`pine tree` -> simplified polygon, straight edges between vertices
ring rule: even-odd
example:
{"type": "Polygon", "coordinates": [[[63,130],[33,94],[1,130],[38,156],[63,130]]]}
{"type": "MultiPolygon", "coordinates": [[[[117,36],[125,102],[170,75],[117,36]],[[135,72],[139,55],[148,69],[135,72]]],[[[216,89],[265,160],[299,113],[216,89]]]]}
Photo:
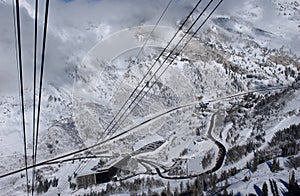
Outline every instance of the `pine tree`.
{"type": "Polygon", "coordinates": [[[251,165],[249,161],[247,161],[246,166],[246,168],[250,169],[251,165]]]}
{"type": "Polygon", "coordinates": [[[189,192],[190,190],[190,186],[189,181],[187,181],[186,186],[186,191],[189,192]]]}
{"type": "Polygon", "coordinates": [[[54,179],[52,181],[52,185],[53,187],[57,187],[58,185],[58,180],[55,176],[54,179]]]}
{"type": "Polygon", "coordinates": [[[203,180],[203,184],[202,182],[203,186],[203,190],[206,191],[207,189],[207,184],[204,178],[203,180]]]}
{"type": "Polygon", "coordinates": [[[198,195],[198,191],[195,184],[196,183],[192,184],[191,189],[191,195],[198,195]]]}
{"type": "Polygon", "coordinates": [[[167,196],[166,190],[164,188],[161,193],[161,196],[167,196]]]}
{"type": "Polygon", "coordinates": [[[183,192],[183,182],[181,180],[180,185],[180,194],[184,193],[183,192]]]}
{"type": "Polygon", "coordinates": [[[216,192],[216,188],[217,178],[217,176],[215,172],[212,177],[212,191],[215,192],[216,192]]]}
{"type": "Polygon", "coordinates": [[[295,178],[294,170],[293,169],[292,174],[289,180],[288,191],[288,195],[292,195],[291,196],[293,195],[293,191],[295,183],[296,183],[295,178]]]}
{"type": "Polygon", "coordinates": [[[36,190],[38,194],[43,192],[44,188],[43,186],[43,182],[38,182],[38,186],[37,186],[36,190]]]}
{"type": "Polygon", "coordinates": [[[226,196],[228,196],[228,192],[226,186],[223,192],[223,195],[226,196]]]}
{"type": "Polygon", "coordinates": [[[252,172],[255,172],[257,169],[258,162],[257,157],[254,157],[252,167],[252,172]]]}
{"type": "Polygon", "coordinates": [[[167,196],[172,196],[172,194],[170,188],[170,183],[168,181],[167,185],[167,189],[166,192],[167,196]]]}
{"type": "Polygon", "coordinates": [[[276,159],[274,158],[272,163],[272,167],[271,171],[274,172],[276,171],[276,159]]]}
{"type": "Polygon", "coordinates": [[[273,159],[272,168],[272,172],[275,172],[280,170],[279,160],[276,160],[276,158],[273,159]]]}
{"type": "Polygon", "coordinates": [[[75,190],[76,186],[76,184],[71,182],[69,182],[69,188],[73,190],[75,190]]]}
{"type": "Polygon", "coordinates": [[[179,194],[178,187],[176,187],[174,191],[174,196],[179,196],[179,194]]]}
{"type": "Polygon", "coordinates": [[[49,183],[47,179],[44,181],[44,187],[43,191],[46,193],[48,191],[49,187],[49,183]]]}
{"type": "Polygon", "coordinates": [[[293,169],[292,174],[290,181],[291,184],[295,184],[296,180],[295,182],[295,174],[293,169]]]}
{"type": "Polygon", "coordinates": [[[268,196],[268,188],[266,182],[264,182],[262,189],[262,196],[268,196]]]}

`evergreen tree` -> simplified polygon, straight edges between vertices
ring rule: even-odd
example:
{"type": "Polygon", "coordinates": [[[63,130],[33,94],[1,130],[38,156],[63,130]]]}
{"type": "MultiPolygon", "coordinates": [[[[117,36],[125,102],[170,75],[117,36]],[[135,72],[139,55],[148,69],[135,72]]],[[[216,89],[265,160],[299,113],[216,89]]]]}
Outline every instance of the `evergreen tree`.
{"type": "Polygon", "coordinates": [[[176,187],[174,191],[174,196],[179,196],[179,194],[178,187],[176,187]]]}
{"type": "Polygon", "coordinates": [[[223,192],[223,195],[226,196],[228,196],[228,192],[226,186],[223,192]]]}
{"type": "Polygon", "coordinates": [[[279,160],[276,160],[276,158],[274,158],[272,164],[272,172],[275,172],[280,170],[279,160]]]}
{"type": "Polygon", "coordinates": [[[198,191],[194,183],[191,187],[191,195],[198,195],[198,191]]]}
{"type": "Polygon", "coordinates": [[[274,172],[276,171],[276,159],[274,158],[272,163],[272,167],[271,171],[274,172]]]}
{"type": "Polygon", "coordinates": [[[212,191],[215,192],[216,192],[216,188],[217,178],[217,176],[215,172],[212,176],[212,183],[211,181],[212,185],[212,191]]]}
{"type": "Polygon", "coordinates": [[[172,194],[170,188],[170,183],[168,181],[167,185],[167,189],[166,192],[167,196],[172,196],[172,194]]]}
{"type": "Polygon", "coordinates": [[[190,186],[189,181],[187,181],[186,186],[186,192],[190,192],[190,186]]]}
{"type": "Polygon", "coordinates": [[[257,157],[254,157],[252,167],[252,172],[255,172],[257,169],[258,162],[257,157]]]}
{"type": "Polygon", "coordinates": [[[197,177],[194,182],[195,187],[197,190],[200,189],[201,185],[199,178],[197,177]]]}
{"type": "Polygon", "coordinates": [[[293,169],[292,174],[289,180],[288,191],[288,195],[291,196],[293,195],[294,188],[295,182],[296,184],[294,171],[293,169]]]}
{"type": "Polygon", "coordinates": [[[180,185],[180,194],[184,193],[183,192],[183,182],[181,180],[180,185]]]}
{"type": "Polygon", "coordinates": [[[206,191],[207,189],[207,184],[204,178],[203,181],[203,190],[206,191]]]}
{"type": "Polygon", "coordinates": [[[294,169],[292,172],[292,175],[290,179],[290,184],[295,184],[296,183],[295,178],[294,169]]]}
{"type": "Polygon", "coordinates": [[[262,189],[262,196],[268,196],[268,188],[266,182],[264,182],[262,189]]]}
{"type": "Polygon", "coordinates": [[[55,176],[54,179],[52,181],[52,185],[53,187],[57,187],[58,185],[58,180],[55,176]]]}
{"type": "Polygon", "coordinates": [[[44,181],[44,185],[43,189],[44,187],[43,191],[46,193],[48,191],[49,187],[49,183],[47,179],[44,181]]]}
{"type": "Polygon", "coordinates": [[[69,184],[69,188],[73,190],[75,190],[76,186],[76,184],[71,182],[69,184]]]}
{"type": "Polygon", "coordinates": [[[161,196],[167,196],[166,189],[163,189],[161,193],[161,196]]]}
{"type": "Polygon", "coordinates": [[[44,189],[43,184],[43,182],[39,181],[38,184],[37,188],[36,189],[36,190],[38,194],[42,193],[44,189]]]}
{"type": "Polygon", "coordinates": [[[246,166],[247,169],[250,169],[251,167],[251,165],[249,161],[247,161],[246,166]]]}

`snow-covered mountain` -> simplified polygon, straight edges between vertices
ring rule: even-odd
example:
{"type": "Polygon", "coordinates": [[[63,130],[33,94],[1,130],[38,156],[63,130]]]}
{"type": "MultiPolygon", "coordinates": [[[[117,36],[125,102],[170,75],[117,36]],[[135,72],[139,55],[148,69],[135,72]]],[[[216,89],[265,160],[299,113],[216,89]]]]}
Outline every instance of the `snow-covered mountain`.
{"type": "MultiPolygon", "coordinates": [[[[167,50],[138,90],[144,89],[143,94],[153,85],[149,92],[131,112],[121,125],[109,132],[104,130],[151,66],[182,20],[171,21],[171,27],[159,27],[153,33],[146,48],[137,59],[135,56],[151,29],[141,21],[129,25],[129,29],[118,31],[120,27],[83,19],[78,22],[79,26],[66,23],[62,20],[53,22],[49,29],[49,66],[43,91],[38,161],[44,160],[94,144],[106,137],[121,135],[96,148],[92,153],[104,157],[93,161],[79,160],[40,167],[37,187],[43,182],[59,178],[58,186],[49,188],[45,194],[83,194],[105,190],[107,194],[151,194],[169,190],[192,194],[194,185],[205,194],[225,194],[224,190],[238,194],[262,194],[265,181],[270,193],[279,189],[279,195],[283,195],[288,190],[291,173],[295,172],[295,179],[299,181],[299,133],[293,135],[300,125],[300,96],[299,71],[300,67],[299,38],[300,4],[296,1],[286,1],[282,0],[262,1],[254,0],[235,4],[230,1],[219,10],[168,68],[161,78],[149,79],[171,50],[167,50]],[[75,181],[75,176],[93,172],[92,168],[109,167],[114,164],[127,171],[119,174],[116,179],[124,179],[124,181],[92,186],[90,190],[80,189],[74,192],[71,187],[75,181]],[[151,186],[141,183],[139,188],[130,188],[131,184],[136,185],[137,181],[146,179],[153,174],[157,184],[151,186]],[[123,51],[117,44],[123,38],[122,47],[128,45],[128,49],[123,51]],[[119,162],[123,158],[130,161],[119,162]],[[284,138],[284,133],[291,136],[284,138]],[[182,177],[177,181],[171,179],[182,177]],[[279,167],[275,167],[277,159],[279,167]]],[[[19,98],[16,93],[1,93],[0,102],[0,131],[1,151],[0,172],[3,173],[24,166],[19,98]]],[[[22,195],[26,189],[25,179],[19,174],[0,179],[0,193],[4,195],[22,195]]],[[[32,88],[27,87],[25,91],[26,99],[25,107],[27,124],[28,158],[31,164],[32,132],[32,88]]],[[[32,20],[33,10],[31,4],[24,0],[22,13],[32,20]]],[[[0,1],[0,9],[4,10],[12,8],[9,1],[0,1]]],[[[27,84],[32,83],[28,74],[27,84]]],[[[195,13],[189,24],[197,17],[195,13]]],[[[163,67],[169,64],[167,60],[163,67]]],[[[182,31],[177,40],[183,35],[182,31]]]]}

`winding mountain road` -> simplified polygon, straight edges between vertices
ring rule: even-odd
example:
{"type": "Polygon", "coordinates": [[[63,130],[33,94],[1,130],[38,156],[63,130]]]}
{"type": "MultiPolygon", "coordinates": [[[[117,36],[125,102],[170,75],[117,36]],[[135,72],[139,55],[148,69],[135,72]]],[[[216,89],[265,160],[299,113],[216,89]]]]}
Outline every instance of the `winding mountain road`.
{"type": "Polygon", "coordinates": [[[216,160],[216,163],[214,167],[206,172],[207,173],[211,173],[216,171],[221,168],[222,165],[225,158],[226,153],[226,149],[224,145],[213,137],[212,135],[212,131],[214,128],[216,115],[218,114],[218,111],[214,113],[211,118],[209,129],[207,134],[208,138],[210,138],[216,144],[219,149],[218,156],[216,160]]]}
{"type": "Polygon", "coordinates": [[[216,171],[221,168],[226,155],[226,149],[223,144],[218,141],[212,136],[212,132],[214,128],[215,124],[215,119],[218,112],[217,110],[212,116],[210,122],[210,124],[207,135],[209,139],[211,139],[217,146],[219,150],[218,155],[216,159],[216,163],[214,166],[214,167],[207,171],[199,174],[193,174],[182,176],[184,175],[178,176],[171,176],[163,175],[161,171],[160,170],[160,166],[159,166],[155,163],[144,160],[142,161],[154,167],[157,173],[161,178],[168,179],[187,179],[189,178],[201,176],[201,175],[206,174],[212,173],[216,171]]]}
{"type": "MultiPolygon", "coordinates": [[[[71,152],[46,160],[40,162],[35,165],[28,165],[27,169],[30,169],[34,167],[37,167],[50,164],[57,164],[56,160],[57,161],[59,160],[64,161],[61,159],[69,157],[76,154],[91,150],[92,149],[99,146],[103,145],[120,137],[134,130],[139,127],[152,121],[153,120],[157,119],[162,116],[170,113],[179,109],[180,109],[193,106],[198,104],[200,103],[195,101],[193,102],[176,107],[170,109],[146,120],[132,127],[121,133],[117,134],[112,137],[100,142],[90,146],[71,152]]],[[[244,92],[239,93],[219,98],[205,101],[210,103],[222,100],[224,100],[228,99],[245,95],[251,93],[266,91],[270,91],[288,88],[288,86],[278,86],[274,87],[262,90],[262,89],[244,92]]],[[[11,175],[17,173],[24,171],[26,167],[22,167],[22,168],[2,174],[0,174],[0,178],[6,177],[11,175]]],[[[225,156],[225,153],[222,153],[221,158],[220,156],[219,161],[217,161],[220,165],[217,164],[215,167],[210,170],[210,172],[218,170],[221,166],[225,156]]],[[[218,147],[226,152],[226,150],[224,146],[219,142],[215,141],[215,142],[218,147]]],[[[211,121],[212,122],[210,126],[214,127],[215,115],[213,115],[211,121]]],[[[194,176],[198,176],[199,175],[194,175],[194,176]]]]}

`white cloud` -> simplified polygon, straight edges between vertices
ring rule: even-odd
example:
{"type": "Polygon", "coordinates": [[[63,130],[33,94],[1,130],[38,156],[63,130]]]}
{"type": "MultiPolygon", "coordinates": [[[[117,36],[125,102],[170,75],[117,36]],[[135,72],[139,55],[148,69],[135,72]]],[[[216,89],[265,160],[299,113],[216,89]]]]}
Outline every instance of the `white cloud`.
{"type": "MultiPolygon", "coordinates": [[[[131,27],[143,24],[154,24],[169,0],[158,0],[154,1],[144,0],[82,0],[75,0],[67,3],[61,0],[50,0],[49,24],[49,28],[47,40],[45,72],[45,81],[59,84],[59,85],[72,83],[72,80],[66,76],[66,70],[72,70],[81,60],[88,51],[92,47],[103,38],[110,34],[127,27],[131,27]]],[[[11,1],[3,1],[0,5],[0,12],[1,22],[0,31],[1,35],[0,40],[0,92],[17,92],[17,78],[15,60],[13,24],[11,1]]],[[[271,31],[277,30],[278,33],[286,34],[292,30],[273,28],[283,24],[284,20],[277,18],[274,6],[270,1],[260,1],[256,0],[248,1],[225,0],[220,7],[216,14],[234,15],[240,15],[241,11],[245,11],[249,3],[253,6],[257,6],[262,9],[256,9],[257,20],[249,18],[250,22],[253,22],[255,26],[267,28],[271,31]],[[270,23],[270,17],[277,20],[270,23]]],[[[31,87],[32,82],[33,34],[33,25],[34,1],[22,0],[23,9],[21,9],[22,17],[22,38],[25,75],[26,86],[31,87]]],[[[176,21],[184,18],[196,3],[196,0],[179,0],[172,3],[166,15],[160,23],[162,25],[174,25],[176,21]]],[[[295,40],[300,40],[294,32],[290,37],[294,39],[287,39],[291,46],[295,46],[295,40]]],[[[43,13],[41,12],[39,17],[39,38],[41,38],[43,13]]],[[[40,6],[39,11],[44,10],[44,1],[39,1],[40,6]]]]}
{"type": "MultiPolygon", "coordinates": [[[[136,26],[142,24],[154,24],[168,1],[164,0],[151,1],[145,0],[133,0],[129,1],[117,0],[87,1],[78,0],[66,3],[60,0],[50,1],[49,22],[46,53],[45,76],[46,82],[61,84],[73,82],[66,77],[66,69],[73,69],[79,63],[85,54],[91,48],[101,39],[116,31],[129,27],[136,26]]],[[[0,31],[2,36],[0,39],[1,62],[0,67],[0,86],[1,92],[17,92],[17,73],[15,61],[12,9],[11,2],[0,3],[1,19],[1,24],[0,31]]],[[[34,1],[24,1],[20,1],[22,6],[21,13],[23,54],[25,81],[26,87],[31,87],[32,83],[33,34],[34,26],[33,15],[34,17],[34,1]]],[[[191,8],[192,1],[174,2],[169,9],[161,23],[165,25],[171,25],[186,15],[191,8]]],[[[39,18],[39,41],[41,41],[42,25],[44,2],[40,1],[39,6],[40,13],[39,18]]]]}

